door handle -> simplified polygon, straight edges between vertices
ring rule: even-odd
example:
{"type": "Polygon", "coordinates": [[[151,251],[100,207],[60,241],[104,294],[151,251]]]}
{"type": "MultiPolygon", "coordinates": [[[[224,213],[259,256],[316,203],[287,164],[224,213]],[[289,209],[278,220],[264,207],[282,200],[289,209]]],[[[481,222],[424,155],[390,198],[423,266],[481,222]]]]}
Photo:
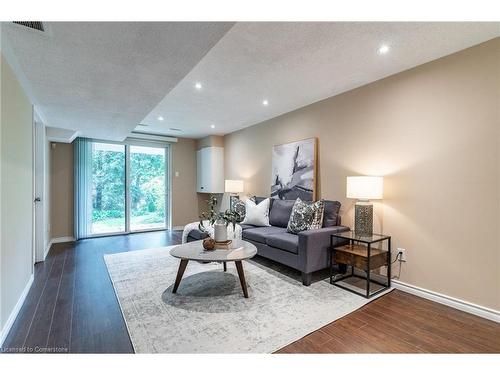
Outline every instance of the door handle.
{"type": "Polygon", "coordinates": [[[41,198],[40,197],[36,197],[34,200],[34,202],[41,202],[41,198]]]}

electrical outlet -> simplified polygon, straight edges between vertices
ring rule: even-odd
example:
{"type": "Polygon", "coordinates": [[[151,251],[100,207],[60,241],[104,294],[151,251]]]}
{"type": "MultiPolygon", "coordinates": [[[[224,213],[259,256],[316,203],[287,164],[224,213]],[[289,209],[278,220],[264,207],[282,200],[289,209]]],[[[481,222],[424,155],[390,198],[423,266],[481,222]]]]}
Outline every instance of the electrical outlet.
{"type": "Polygon", "coordinates": [[[400,261],[405,262],[406,262],[407,258],[406,260],[406,249],[402,248],[397,248],[397,254],[401,253],[400,257],[399,258],[400,261]]]}

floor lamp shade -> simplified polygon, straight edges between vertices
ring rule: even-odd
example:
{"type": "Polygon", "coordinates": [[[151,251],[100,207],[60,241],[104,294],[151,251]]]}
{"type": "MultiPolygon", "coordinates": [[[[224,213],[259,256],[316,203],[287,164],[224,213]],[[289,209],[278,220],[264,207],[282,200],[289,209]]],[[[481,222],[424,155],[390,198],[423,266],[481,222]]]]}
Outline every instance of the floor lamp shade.
{"type": "Polygon", "coordinates": [[[240,193],[244,191],[244,184],[243,180],[225,180],[225,192],[230,193],[240,193]]]}
{"type": "Polygon", "coordinates": [[[383,178],[376,176],[349,176],[347,180],[346,194],[347,198],[352,198],[360,200],[355,204],[355,232],[360,235],[371,236],[373,233],[373,205],[368,199],[383,199],[383,178]]]}

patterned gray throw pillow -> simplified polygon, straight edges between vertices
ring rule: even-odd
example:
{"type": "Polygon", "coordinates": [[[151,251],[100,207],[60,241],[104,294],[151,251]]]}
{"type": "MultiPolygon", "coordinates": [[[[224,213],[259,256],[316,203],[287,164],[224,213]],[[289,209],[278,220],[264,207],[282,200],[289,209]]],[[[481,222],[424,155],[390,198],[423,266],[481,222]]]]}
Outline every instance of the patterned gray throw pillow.
{"type": "Polygon", "coordinates": [[[322,200],[312,203],[303,202],[300,198],[297,198],[294,204],[290,218],[288,223],[287,230],[290,233],[296,234],[302,231],[313,229],[318,229],[322,227],[323,214],[324,210],[324,204],[322,200]]]}
{"type": "MultiPolygon", "coordinates": [[[[243,221],[245,217],[246,213],[245,204],[241,199],[236,199],[234,203],[233,210],[239,214],[240,218],[239,222],[243,221]]],[[[247,199],[249,199],[255,202],[255,197],[251,197],[247,199]]]]}
{"type": "Polygon", "coordinates": [[[241,200],[239,199],[234,202],[233,210],[237,213],[239,214],[240,218],[239,222],[243,221],[246,211],[244,202],[241,200]]]}
{"type": "Polygon", "coordinates": [[[324,210],[324,203],[323,199],[318,201],[311,204],[314,210],[314,217],[312,222],[308,229],[310,230],[313,229],[318,229],[322,228],[323,224],[324,210]]]}

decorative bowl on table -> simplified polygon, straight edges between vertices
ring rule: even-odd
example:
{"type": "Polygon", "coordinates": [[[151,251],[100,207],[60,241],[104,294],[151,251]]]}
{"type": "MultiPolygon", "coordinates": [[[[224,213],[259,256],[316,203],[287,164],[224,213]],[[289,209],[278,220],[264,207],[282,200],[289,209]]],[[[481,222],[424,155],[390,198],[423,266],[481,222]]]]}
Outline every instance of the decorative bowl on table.
{"type": "Polygon", "coordinates": [[[214,239],[209,237],[203,240],[203,248],[208,251],[210,251],[215,250],[216,246],[216,243],[214,239]]]}

